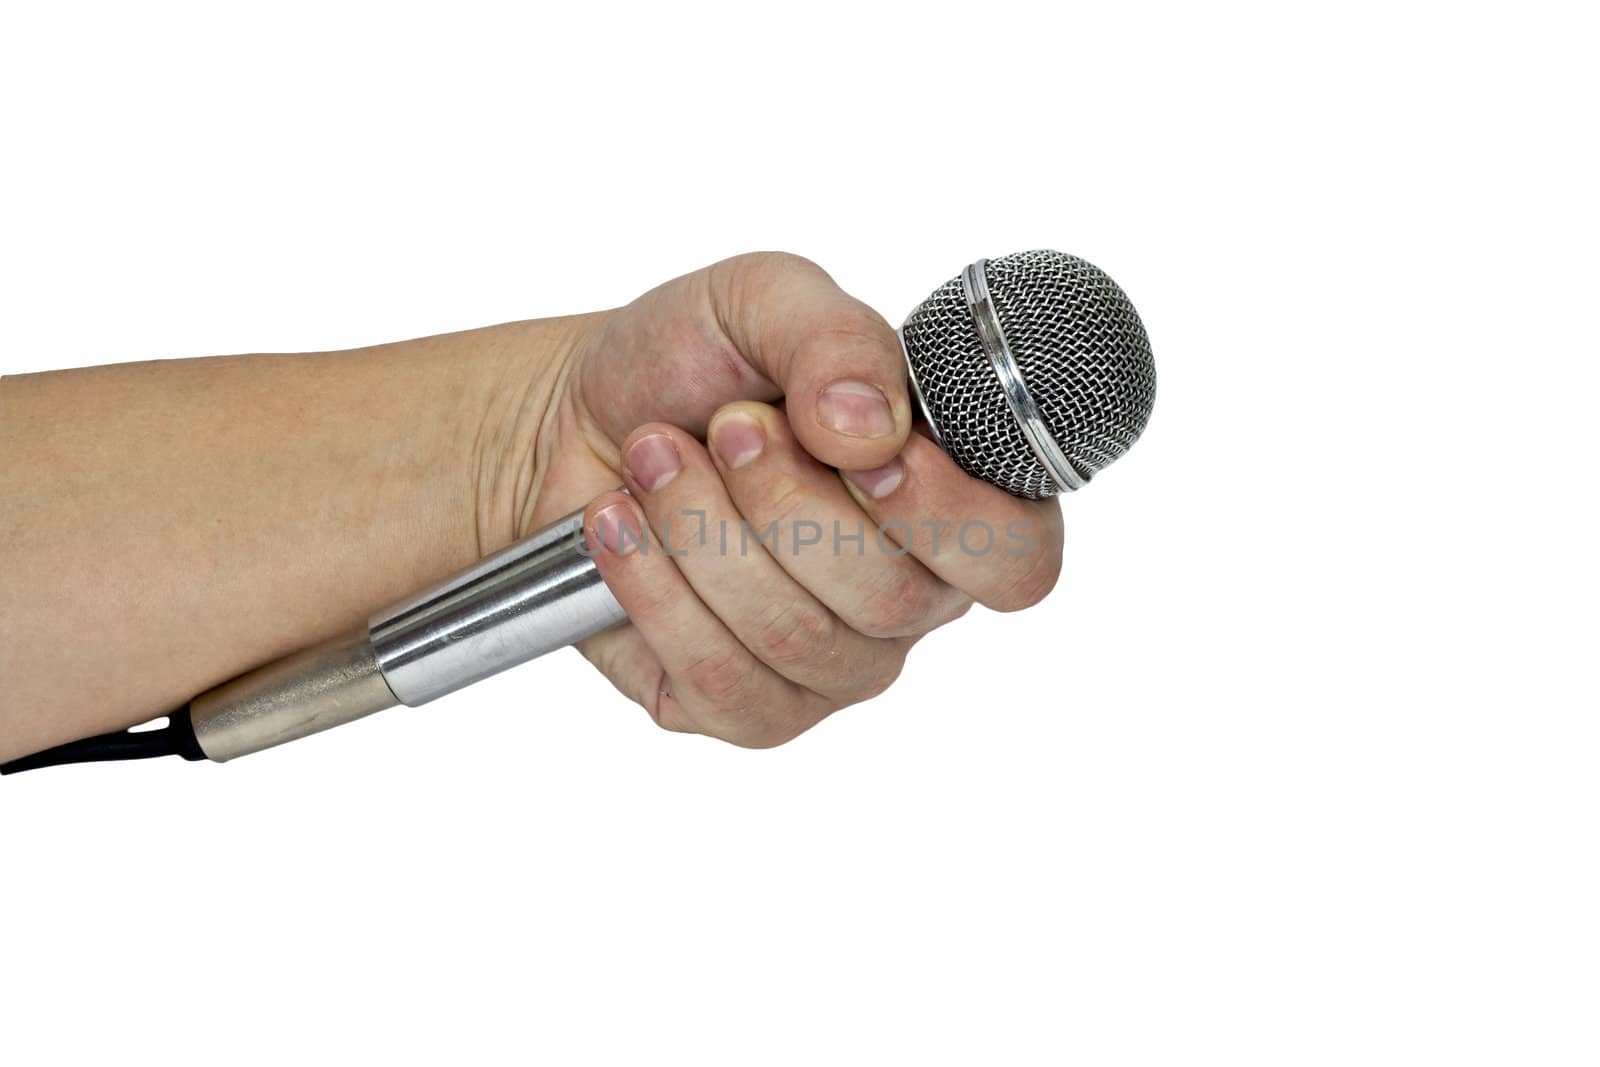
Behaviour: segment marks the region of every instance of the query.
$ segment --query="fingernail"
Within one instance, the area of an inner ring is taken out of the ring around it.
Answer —
[[[761,453],[766,442],[763,427],[753,418],[745,414],[733,413],[717,419],[712,429],[712,447],[723,464],[730,469],[738,469],[754,461]]]
[[[863,471],[844,471],[845,476],[871,499],[879,499],[894,491],[902,482],[904,474],[904,467],[900,458],[896,457],[886,464],[874,469]]]
[[[676,476],[682,464],[675,446],[669,438],[661,434],[652,434],[639,439],[629,448],[624,461],[627,472],[643,491],[654,492],[666,486]]]
[[[643,544],[643,534],[630,506],[620,502],[608,506],[597,514],[594,521],[596,536],[601,545],[613,555],[626,556]]]
[[[818,419],[825,427],[846,435],[861,437],[881,437],[892,433],[895,428],[894,416],[884,395],[877,387],[862,382],[846,380],[833,383],[823,390],[818,399],[817,408]]]

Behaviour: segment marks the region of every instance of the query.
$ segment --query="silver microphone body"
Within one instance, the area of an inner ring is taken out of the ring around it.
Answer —
[[[968,473],[1019,497],[1037,498],[1075,490],[1128,449],[1143,430],[1153,401],[1155,380],[1148,339],[1132,304],[1108,276],[1083,260],[1050,250],[977,261],[918,305],[899,330],[911,394],[939,445]],[[397,704],[421,705],[494,674],[592,636],[627,619],[587,552],[579,510],[462,572],[372,616],[368,625],[235,678],[191,701],[190,718],[200,749],[212,760],[223,761],[327,729]]]
[[[471,568],[372,617],[369,634],[379,669],[399,702],[415,707],[516,665],[574,643],[623,621],[627,615],[605,584],[585,548],[581,509],[487,558]]]

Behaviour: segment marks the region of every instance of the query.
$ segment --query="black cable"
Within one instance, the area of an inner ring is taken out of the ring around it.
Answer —
[[[168,715],[168,725],[157,729],[141,731],[119,731],[70,742],[0,765],[0,776],[51,766],[74,763],[141,759],[173,755],[192,761],[206,759],[195,737],[188,704]]]

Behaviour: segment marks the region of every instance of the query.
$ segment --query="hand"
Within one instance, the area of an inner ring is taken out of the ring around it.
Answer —
[[[837,709],[879,694],[897,677],[909,648],[924,634],[961,616],[975,601],[1006,612],[1035,604],[1052,588],[1060,569],[1062,528],[1057,504],[1016,499],[963,473],[933,442],[913,432],[899,340],[881,316],[843,292],[816,264],[786,254],[741,256],[669,282],[621,309],[586,319],[540,397],[534,470],[512,511],[523,534],[597,493],[585,512],[585,530],[601,573],[631,621],[581,644],[582,653],[662,726],[762,748],[791,739]]]
[[[1060,569],[1061,521],[1055,504],[1022,502],[966,476],[931,442],[912,432],[898,340],[881,317],[845,294],[816,265],[789,255],[740,256],[666,284],[618,311],[515,323],[343,352],[152,361],[5,378],[0,391],[0,537],[8,556],[0,575],[0,760],[147,720],[248,669],[364,624],[373,612],[588,502],[586,521],[600,570],[633,621],[583,644],[582,652],[662,725],[752,745],[774,745],[891,683],[915,639],[979,602],[1004,610],[1027,606],[1046,594]]]

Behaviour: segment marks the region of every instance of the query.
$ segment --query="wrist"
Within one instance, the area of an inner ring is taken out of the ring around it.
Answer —
[[[459,410],[451,414],[455,448],[446,447],[465,495],[454,504],[474,560],[495,551],[583,503],[597,490],[571,479],[572,460],[586,451],[585,418],[574,401],[569,383],[607,313],[509,322],[456,336],[439,350],[439,359],[462,370]]]

